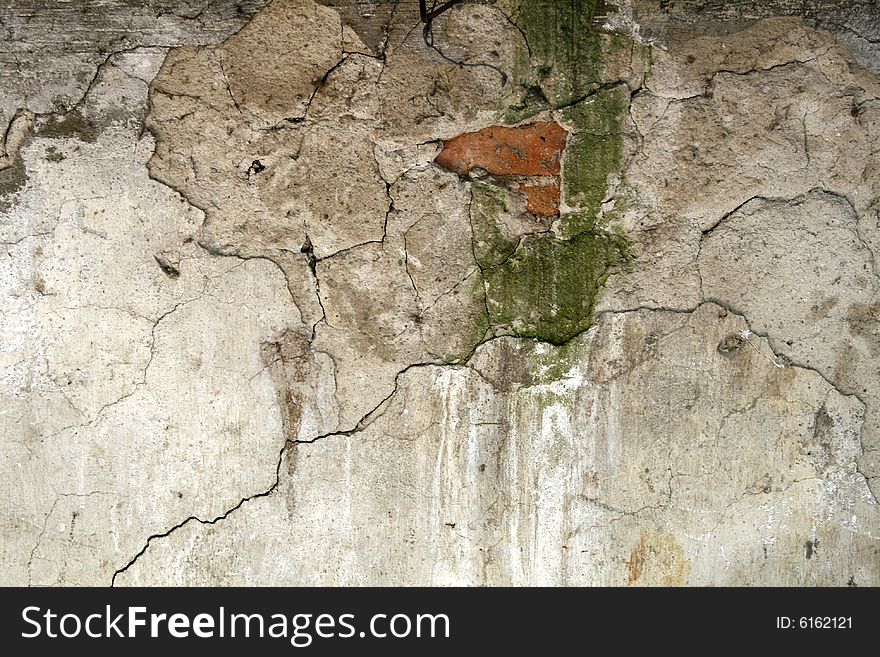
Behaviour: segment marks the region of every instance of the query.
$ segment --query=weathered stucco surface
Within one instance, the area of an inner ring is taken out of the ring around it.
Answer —
[[[173,1],[77,3],[16,1],[0,6],[0,464],[6,474],[0,508],[2,584],[193,584],[880,585],[880,285],[875,254],[880,248],[880,13],[872,1],[739,3],[737,10],[697,1],[496,0],[461,2],[423,30],[416,3],[295,0],[238,3]]]

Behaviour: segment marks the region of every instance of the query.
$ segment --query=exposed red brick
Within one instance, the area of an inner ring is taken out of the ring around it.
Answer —
[[[565,147],[567,131],[555,122],[537,122],[512,128],[497,126],[489,127],[473,133],[465,133],[445,142],[442,150],[435,160],[437,164],[462,176],[466,175],[476,166],[495,175],[549,176],[559,174],[561,157]]]
[[[519,187],[519,191],[527,196],[527,210],[534,215],[548,217],[554,217],[559,215],[560,189],[558,182],[549,182],[545,183],[522,183]]]

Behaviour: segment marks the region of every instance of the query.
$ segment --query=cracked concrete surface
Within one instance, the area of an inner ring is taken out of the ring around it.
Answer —
[[[493,585],[732,584],[756,580],[769,584],[845,584],[851,575],[858,582],[875,581],[871,565],[880,530],[873,497],[853,465],[864,408],[856,398],[840,394],[815,372],[775,367],[748,348],[724,355],[717,344],[746,326],[744,319],[710,302],[689,313],[646,310],[602,315],[594,329],[562,347],[502,337],[483,344],[466,367],[421,366],[407,371],[387,404],[356,434],[330,436],[287,455],[281,471],[290,470],[275,494],[256,501],[216,526],[189,525],[156,544],[117,580],[132,584],[198,584],[211,571],[211,581],[224,584],[482,584]],[[811,540],[828,550],[827,558],[803,559],[803,545]],[[311,546],[309,558],[283,558],[299,545]],[[692,424],[679,422],[682,413],[698,416]],[[846,562],[852,569],[845,576],[835,567]],[[571,368],[559,373],[560,356]]]
[[[880,60],[873,44],[880,29],[870,2],[792,3],[782,0],[725,12],[699,3],[624,2],[606,15],[593,3],[510,0],[461,2],[422,32],[416,3],[292,0],[245,2],[103,2],[99,13],[74,3],[11,2],[0,8],[0,76],[9,91],[0,98],[0,299],[0,421],[6,486],[0,510],[3,584],[838,585],[880,585],[880,293],[875,253],[880,246]],[[553,125],[560,149],[510,136]],[[556,189],[540,207],[532,187]],[[479,151],[454,149],[478,134]],[[67,22],[64,40],[50,26]]]

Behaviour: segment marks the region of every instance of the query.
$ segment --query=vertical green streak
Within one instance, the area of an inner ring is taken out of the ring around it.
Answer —
[[[531,67],[535,80],[552,106],[557,106],[570,102],[588,91],[591,84],[599,78],[602,45],[600,36],[590,29],[596,0],[521,0],[516,2],[512,18],[524,32],[531,50]]]
[[[528,43],[528,50],[524,49],[513,68],[511,79],[522,88],[521,99],[507,111],[510,122],[520,121],[544,109],[562,107],[586,96],[603,81],[603,65],[606,58],[631,47],[631,40],[623,36],[594,32],[593,18],[599,0],[501,0],[498,5],[520,29]]]
[[[571,235],[594,227],[600,214],[601,204],[605,197],[609,175],[620,169],[622,158],[622,119],[629,107],[629,90],[623,85],[595,94],[582,102],[563,110],[563,116],[567,122],[576,127],[577,132],[569,139],[565,154],[563,183],[564,197],[567,205],[580,210],[566,220],[563,233]]]
[[[601,280],[608,266],[618,260],[618,250],[613,238],[603,235],[583,233],[569,240],[560,240],[550,235],[542,235],[526,238],[521,248],[502,264],[484,271],[491,322],[523,337],[532,337],[559,345],[590,326],[592,310]]]
[[[499,332],[538,339],[560,345],[590,326],[593,305],[609,266],[625,260],[626,248],[622,238],[598,232],[585,231],[569,239],[559,239],[551,233],[524,236],[521,244],[505,236],[499,224],[501,214],[507,210],[504,190],[476,182],[472,189],[474,194],[471,212],[477,262],[483,273],[490,324]]]
[[[627,239],[608,232],[598,222],[610,175],[620,169],[623,159],[623,123],[631,98],[625,83],[613,87],[616,66],[606,66],[605,59],[614,57],[617,66],[628,61],[631,44],[629,38],[597,33],[591,28],[598,0],[499,0],[498,5],[522,31],[529,45],[516,60],[511,77],[516,100],[505,109],[505,123],[517,123],[548,109],[556,109],[571,133],[563,159],[561,182],[563,201],[572,211],[560,218],[555,231],[516,237],[505,228],[512,206],[506,188],[487,182],[472,182],[471,219],[476,260],[482,272],[490,324],[495,333],[529,337],[561,346],[590,326],[594,304],[612,266],[628,260]],[[551,378],[565,374],[558,368],[545,368]]]

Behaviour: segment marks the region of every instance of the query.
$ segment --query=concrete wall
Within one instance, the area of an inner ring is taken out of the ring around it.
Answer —
[[[14,2],[0,6],[0,454],[5,475],[0,505],[0,584],[107,584],[880,585],[880,285],[875,254],[880,246],[880,11],[872,0],[751,3],[555,0],[463,1],[423,29],[415,2],[335,0]]]

